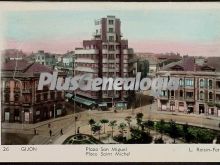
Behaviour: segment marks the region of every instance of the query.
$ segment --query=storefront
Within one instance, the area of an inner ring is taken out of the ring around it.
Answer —
[[[81,97],[75,96],[76,97],[72,98],[72,101],[74,101],[81,107],[94,109],[96,104],[96,102],[94,101],[89,100]]]
[[[123,102],[117,102],[115,105],[116,109],[118,109],[122,110],[123,109],[127,109],[127,103]]]

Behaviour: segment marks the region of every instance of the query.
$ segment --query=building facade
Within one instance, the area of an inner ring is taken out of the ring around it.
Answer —
[[[68,51],[68,52],[64,54],[61,56],[56,56],[56,64],[55,69],[58,69],[56,70],[64,72],[68,75],[66,76],[73,76],[74,74],[74,65],[75,55],[74,51]]]
[[[64,95],[63,91],[50,91],[46,85],[42,90],[37,90],[40,74],[42,72],[52,72],[52,70],[47,67],[40,64],[34,63],[28,63],[27,61],[21,60],[18,61],[14,60],[6,63],[2,65],[1,84],[2,91],[1,94],[1,111],[2,121],[5,122],[31,123],[34,123],[56,117],[61,116],[65,114],[64,99]]]
[[[42,51],[44,50],[39,50],[38,52],[33,54],[36,64],[37,63],[47,66],[51,68],[55,68],[54,67],[56,63],[55,55]]]
[[[95,77],[113,77],[111,78],[120,77],[128,77],[129,75],[128,61],[133,55],[133,49],[128,49],[128,40],[123,40],[121,30],[121,21],[114,16],[107,16],[106,18],[102,18],[95,21],[95,31],[93,34],[93,39],[83,41],[83,48],[76,48],[75,51],[76,60],[75,61],[75,75],[79,75],[87,73],[91,73]],[[76,92],[77,96],[83,99],[87,100],[88,104],[92,105],[96,104],[99,106],[114,106],[123,108],[127,107],[127,103],[128,93],[127,91],[85,91],[77,90]]]
[[[184,57],[181,61],[169,64],[159,71],[157,72],[157,76],[163,77],[165,74],[169,73],[171,77],[176,77],[180,78],[178,90],[174,91],[162,91],[161,94],[157,100],[158,106],[158,110],[163,111],[169,111],[186,113],[190,113],[201,114],[220,117],[220,69],[219,65],[220,59],[219,57],[211,57],[203,60],[199,59],[200,63],[196,62],[196,58],[192,57]]]

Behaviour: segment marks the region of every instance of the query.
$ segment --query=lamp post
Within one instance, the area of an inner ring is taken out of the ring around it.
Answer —
[[[75,108],[76,110],[75,100],[76,94],[74,90],[74,124],[75,130],[74,131],[76,135],[76,118],[75,111],[76,113]]]
[[[56,112],[55,106],[56,108],[55,102],[54,104],[54,120],[55,118],[55,110]]]
[[[24,110],[22,110],[22,130],[24,127]]]

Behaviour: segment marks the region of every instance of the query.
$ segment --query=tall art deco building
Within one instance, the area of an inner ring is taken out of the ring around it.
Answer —
[[[121,78],[130,76],[130,68],[128,68],[128,64],[133,55],[133,49],[128,49],[128,40],[122,39],[121,26],[121,20],[113,16],[107,16],[106,18],[102,18],[95,21],[95,31],[91,40],[83,40],[83,48],[76,48],[75,51],[76,58],[75,65],[75,75],[79,75],[87,73],[91,73],[93,76],[93,78],[98,77],[113,77],[111,78],[121,77]],[[101,107],[109,107],[114,106],[117,108],[126,108],[128,103],[129,91],[87,91],[77,90],[75,100],[77,102],[82,106],[84,106],[88,108],[96,106]]]

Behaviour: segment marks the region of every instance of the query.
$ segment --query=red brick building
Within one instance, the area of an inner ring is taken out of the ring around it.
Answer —
[[[107,16],[106,18],[102,18],[95,21],[95,31],[93,34],[93,39],[83,41],[83,48],[75,49],[75,54],[76,58],[75,63],[75,75],[79,75],[87,73],[91,73],[95,77],[113,77],[111,78],[120,77],[129,77],[129,60],[133,55],[133,49],[128,49],[128,40],[122,39],[121,26],[121,20],[113,16]],[[124,108],[127,107],[128,91],[84,91],[78,90],[76,93],[78,98],[75,100],[81,104],[81,105],[85,103],[85,106],[92,106],[96,105],[101,106],[112,106],[113,101],[116,106]]]
[[[29,63],[23,60],[12,60],[2,65],[1,86],[2,91],[1,92],[1,108],[2,122],[34,123],[63,115],[65,114],[64,99],[64,95],[63,91],[50,91],[48,87],[44,87],[44,90],[38,91],[37,89],[39,78],[41,72],[52,72],[52,70],[45,66],[40,64],[34,63]]]

